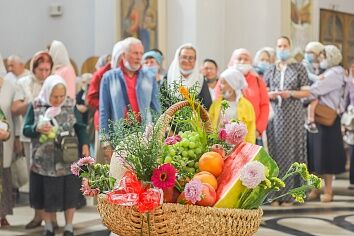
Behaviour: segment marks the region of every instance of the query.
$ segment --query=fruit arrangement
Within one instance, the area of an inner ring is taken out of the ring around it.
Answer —
[[[198,161],[200,157],[206,148],[206,143],[204,143],[197,132],[187,131],[185,132],[180,132],[178,135],[167,138],[165,142],[166,146],[165,147],[165,156],[161,162],[162,163],[171,163],[189,177],[195,174],[194,173],[198,172]]]

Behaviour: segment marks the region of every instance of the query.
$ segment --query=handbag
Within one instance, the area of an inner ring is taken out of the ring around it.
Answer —
[[[344,112],[341,118],[341,124],[348,130],[353,131],[354,129],[354,106],[350,105],[349,105],[347,109],[348,110]]]
[[[78,138],[75,136],[65,136],[61,138],[60,143],[60,148],[62,152],[62,155],[64,163],[70,164],[78,160],[79,158],[79,145]]]
[[[337,116],[337,111],[325,105],[319,103],[316,105],[315,112],[315,122],[325,126],[332,126],[334,123]]]
[[[29,180],[29,174],[27,162],[26,157],[18,154],[11,164],[11,171],[12,181],[13,187],[18,188],[19,188],[25,185]]]

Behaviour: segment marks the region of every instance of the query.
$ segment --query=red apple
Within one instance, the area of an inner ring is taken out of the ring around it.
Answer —
[[[203,199],[199,201],[195,204],[202,206],[208,206],[212,207],[215,204],[216,200],[216,192],[214,188],[209,184],[207,183],[203,183],[202,198]]]
[[[222,145],[218,144],[214,144],[211,148],[211,151],[219,153],[224,159],[225,157],[225,151]]]

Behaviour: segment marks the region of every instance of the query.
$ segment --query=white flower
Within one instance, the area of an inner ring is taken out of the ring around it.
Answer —
[[[254,161],[245,165],[242,169],[240,175],[240,179],[243,185],[248,188],[252,189],[258,186],[262,181],[266,179],[265,172],[265,167],[263,164],[258,161]]]

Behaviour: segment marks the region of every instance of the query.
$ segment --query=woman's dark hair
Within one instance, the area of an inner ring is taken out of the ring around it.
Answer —
[[[218,66],[215,60],[208,58],[204,60],[203,63],[203,64],[207,62],[209,62],[215,65],[216,69],[218,69]]]
[[[32,73],[33,71],[34,73],[34,71],[39,65],[40,64],[46,62],[47,62],[51,65],[50,66],[51,71],[53,66],[53,61],[51,56],[50,56],[48,52],[41,52],[37,54],[36,54],[33,59]]]

